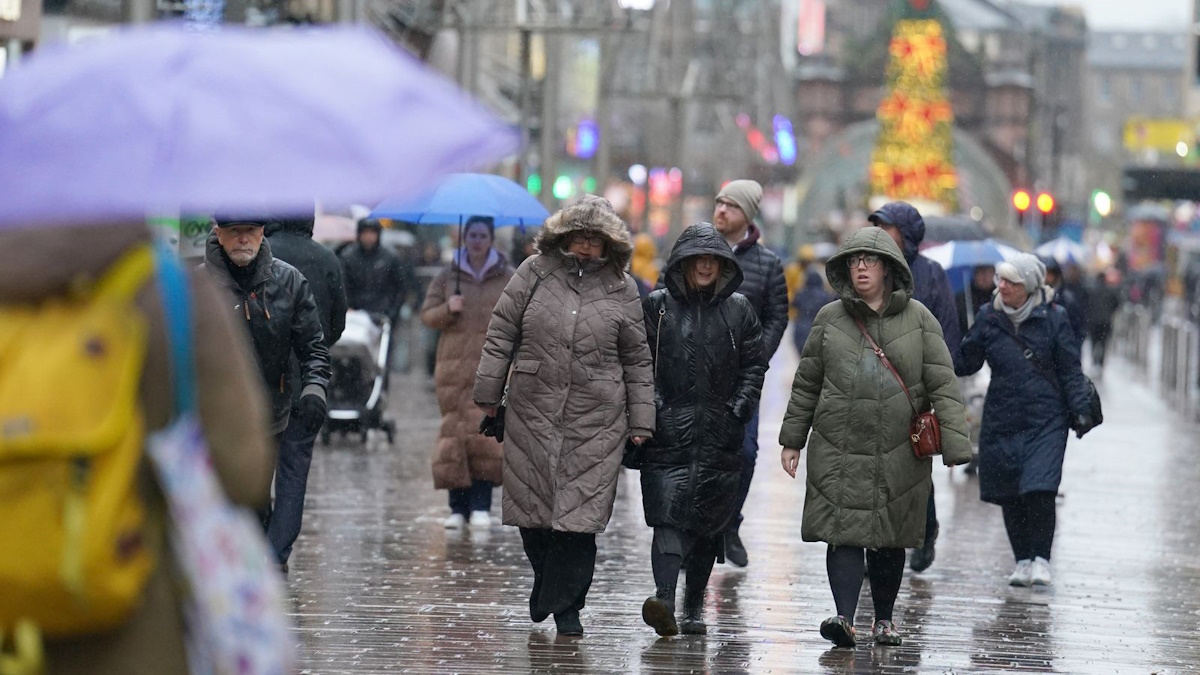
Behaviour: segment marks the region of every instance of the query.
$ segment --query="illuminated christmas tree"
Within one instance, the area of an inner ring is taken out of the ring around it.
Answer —
[[[953,110],[946,96],[946,82],[948,75],[947,46],[941,23],[935,19],[901,19],[895,23],[889,49],[889,63],[886,73],[886,93],[877,111],[881,130],[871,157],[870,180],[872,194],[895,199],[937,202],[953,213],[957,206],[957,177],[952,158]],[[922,14],[928,7],[928,0],[910,0],[912,7]]]

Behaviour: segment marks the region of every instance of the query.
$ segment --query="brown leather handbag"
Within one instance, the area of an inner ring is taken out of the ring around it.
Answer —
[[[941,436],[940,423],[932,406],[925,412],[919,411],[913,398],[902,378],[883,351],[870,335],[862,321],[855,317],[856,324],[882,363],[896,378],[903,390],[913,410],[913,416],[910,426],[910,444],[917,458],[929,458],[941,453]]]

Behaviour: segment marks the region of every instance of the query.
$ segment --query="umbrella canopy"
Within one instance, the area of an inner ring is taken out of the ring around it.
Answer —
[[[990,239],[975,241],[953,241],[923,250],[921,254],[939,263],[946,271],[952,290],[958,293],[968,286],[974,268],[980,266],[993,265],[1021,252],[1017,249]]]
[[[1087,258],[1086,249],[1080,244],[1064,237],[1060,237],[1051,240],[1037,247],[1035,252],[1040,255],[1046,255],[1052,257],[1061,264],[1084,265]]]
[[[923,250],[921,254],[939,263],[944,269],[949,270],[953,268],[991,265],[1003,261],[1021,252],[1014,248],[990,239],[975,241],[953,241]]]
[[[518,148],[518,135],[447,81],[401,51],[376,32],[362,28],[326,28],[283,31],[227,28],[213,33],[161,26],[125,31],[75,47],[40,50],[0,80],[0,180],[5,196],[0,202],[0,229],[47,223],[110,222],[144,217],[148,211],[223,212],[311,210],[315,199],[328,204],[375,201],[400,189],[406,194],[419,194],[442,175],[500,158]]]
[[[502,176],[473,173],[461,173],[449,176],[434,189],[415,199],[395,198],[384,201],[372,211],[371,217],[396,219],[414,223],[439,225],[452,224],[459,225],[473,214],[492,217],[496,226],[539,225],[549,216],[549,212],[522,186]]]

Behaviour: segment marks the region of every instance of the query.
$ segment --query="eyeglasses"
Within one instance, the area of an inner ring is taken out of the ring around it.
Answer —
[[[586,232],[577,232],[572,234],[569,241],[573,244],[581,244],[586,243],[594,247],[602,247],[606,241],[605,237],[598,235],[591,235]]]
[[[868,268],[874,268],[879,262],[881,257],[877,254],[860,254],[852,256],[847,259],[847,266],[852,269],[859,267],[861,264]]]
[[[741,210],[737,203],[730,200],[723,199],[719,199],[715,201],[715,206],[718,208],[724,207],[726,209],[734,209]]]

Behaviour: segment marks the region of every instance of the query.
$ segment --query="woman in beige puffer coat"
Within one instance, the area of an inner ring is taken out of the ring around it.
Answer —
[[[434,377],[439,408],[442,414],[442,425],[432,460],[434,488],[448,490],[451,513],[444,524],[449,529],[461,529],[469,516],[472,527],[489,527],[493,486],[502,482],[502,448],[494,439],[477,433],[481,415],[472,402],[473,385],[492,312],[513,272],[506,258],[494,248],[494,227],[490,219],[472,216],[464,227],[464,246],[456,251],[457,260],[442,270],[430,284],[420,314],[424,325],[440,332]]]
[[[522,263],[495,307],[475,382],[474,399],[489,414],[501,403],[511,363],[505,424],[503,523],[518,526],[535,575],[530,604],[531,618],[538,623],[553,613],[560,635],[582,635],[579,617],[595,569],[595,534],[604,531],[612,512],[626,439],[639,444],[652,435],[655,424],[653,377],[640,299],[635,281],[626,273],[633,248],[626,227],[606,200],[591,195],[549,217],[536,241],[539,254]],[[520,341],[513,359],[513,344]]]

